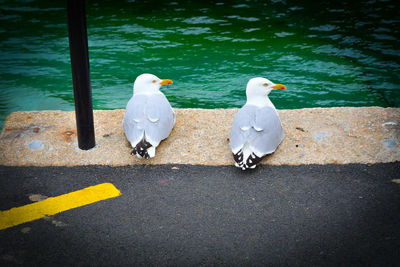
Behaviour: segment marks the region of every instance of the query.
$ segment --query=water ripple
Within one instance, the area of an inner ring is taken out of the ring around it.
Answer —
[[[261,30],[261,28],[248,28],[250,29],[245,29],[242,31],[247,33],[248,32],[252,32]]]
[[[199,35],[203,34],[210,33],[211,29],[208,27],[189,27],[185,28],[177,28],[176,31],[177,31],[184,35]]]
[[[215,24],[223,22],[226,22],[226,20],[215,19],[205,16],[196,16],[198,17],[194,17],[188,18],[183,20],[184,23],[191,24]]]
[[[253,38],[246,39],[242,38],[236,38],[232,39],[232,42],[240,42],[244,43],[259,42],[263,42],[264,40],[265,39]]]
[[[230,19],[235,19],[239,20],[253,22],[258,21],[261,19],[254,17],[244,17],[236,15],[232,15],[228,16],[225,16]]]
[[[386,34],[371,34],[371,37],[372,35],[375,39],[380,40],[392,40],[396,41],[398,39],[393,36]]]
[[[41,8],[25,6],[21,7],[14,7],[0,6],[0,9],[8,11],[28,12],[50,12],[59,11],[63,11],[66,9],[62,8]]]
[[[249,8],[251,7],[247,4],[237,4],[232,6],[234,8]]]
[[[314,27],[310,27],[310,30],[320,31],[325,32],[334,31],[332,30],[337,30],[338,28],[337,26],[329,24],[325,24],[327,25],[323,25]]]
[[[286,32],[281,32],[277,33],[273,33],[277,36],[280,37],[284,37],[294,35],[294,33]]]

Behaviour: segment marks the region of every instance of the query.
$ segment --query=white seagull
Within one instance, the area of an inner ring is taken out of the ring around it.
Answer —
[[[127,138],[133,149],[131,155],[135,155],[139,158],[151,158],[155,156],[155,149],[161,141],[169,136],[175,123],[175,114],[170,104],[165,96],[160,90],[161,86],[174,83],[168,79],[160,79],[156,76],[151,74],[142,74],[136,78],[133,88],[133,95],[127,104],[125,114],[123,120],[123,129]]]
[[[230,134],[230,144],[235,162],[235,166],[243,170],[255,168],[257,163],[266,155],[273,153],[284,138],[283,128],[278,114],[273,104],[267,96],[274,89],[286,89],[286,86],[279,84],[275,84],[267,79],[258,77],[249,80],[246,89],[247,103],[235,114],[233,125]]]

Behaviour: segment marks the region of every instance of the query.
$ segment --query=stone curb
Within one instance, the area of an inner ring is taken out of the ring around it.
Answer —
[[[175,109],[177,122],[169,138],[163,141],[157,149],[155,158],[149,160],[139,159],[130,155],[131,148],[122,131],[122,121],[124,110],[94,110],[96,141],[96,147],[87,151],[80,150],[77,144],[74,112],[57,111],[12,112],[6,120],[0,138],[0,165],[15,166],[63,166],[86,165],[111,165],[116,166],[142,164],[182,164],[205,165],[234,165],[229,145],[229,132],[236,109]],[[339,108],[316,108],[278,111],[285,131],[285,138],[274,154],[266,157],[261,164],[274,165],[335,164],[363,163],[369,164],[400,161],[400,108],[363,107],[359,108],[343,107]]]

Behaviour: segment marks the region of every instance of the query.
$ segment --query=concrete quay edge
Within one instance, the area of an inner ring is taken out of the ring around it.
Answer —
[[[234,116],[238,109],[176,109],[176,124],[171,134],[156,150],[155,158],[147,160],[130,156],[131,148],[123,133],[122,124],[124,110],[94,110],[96,141],[95,148],[85,151],[78,148],[76,135],[75,114],[71,111],[29,111],[11,113],[6,119],[0,138],[0,165],[11,166],[57,166],[102,165],[120,166],[142,164],[234,165],[229,143],[229,133]],[[260,164],[269,165],[335,164],[346,164],[355,163],[370,164],[400,161],[400,108],[364,107],[336,107],[332,108],[310,108],[291,110],[278,110],[286,136],[275,153],[266,157]]]

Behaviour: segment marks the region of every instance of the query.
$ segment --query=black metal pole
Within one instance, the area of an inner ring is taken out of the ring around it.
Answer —
[[[93,115],[92,100],[90,78],[89,63],[88,46],[86,25],[85,4],[85,0],[68,0],[67,4],[69,39],[70,52],[72,75],[74,93],[76,120],[77,127],[78,145],[80,149],[87,150],[95,146],[95,139],[93,119]]]

